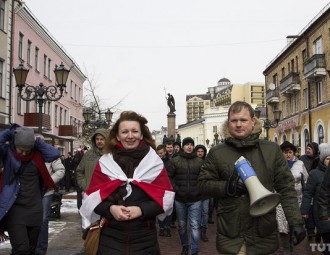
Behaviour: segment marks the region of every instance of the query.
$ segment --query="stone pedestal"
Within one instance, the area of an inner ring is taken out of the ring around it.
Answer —
[[[175,140],[176,136],[176,114],[171,112],[167,114],[167,127],[168,131],[167,136],[169,138],[173,137]]]

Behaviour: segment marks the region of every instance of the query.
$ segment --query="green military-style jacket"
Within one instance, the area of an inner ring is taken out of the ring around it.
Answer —
[[[216,210],[217,216],[217,228],[216,245],[219,252],[225,254],[237,254],[244,241],[247,247],[247,253],[255,255],[260,254],[270,254],[276,251],[278,247],[277,234],[276,212],[275,209],[265,215],[258,217],[253,217],[249,215],[250,201],[248,192],[239,197],[228,197],[225,190],[226,182],[233,175],[238,175],[233,167],[240,156],[244,156],[251,164],[263,186],[271,191],[275,191],[281,195],[281,203],[285,213],[289,225],[296,225],[303,224],[294,187],[294,179],[280,148],[276,143],[260,139],[261,124],[258,121],[253,133],[247,138],[240,140],[231,137],[228,131],[228,123],[224,124],[222,136],[226,139],[224,143],[211,148],[202,166],[198,180],[198,186],[203,196],[204,195],[218,198],[218,206]]]

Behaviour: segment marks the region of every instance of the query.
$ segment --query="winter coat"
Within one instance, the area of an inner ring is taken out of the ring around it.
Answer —
[[[327,167],[321,162],[320,161],[317,168],[310,171],[306,186],[303,195],[301,207],[301,212],[304,216],[309,214],[310,207],[312,207],[313,211],[313,217],[317,230],[317,232],[321,234],[330,232],[330,222],[328,221],[324,221],[320,222],[318,215],[318,208],[317,203],[315,203],[311,204],[312,200],[314,201],[318,201],[318,198],[320,190],[321,185],[324,178]]]
[[[0,158],[3,162],[4,170],[1,177],[0,208],[0,221],[12,206],[13,205],[20,190],[20,186],[18,178],[12,178],[12,173],[17,173],[21,166],[21,162],[13,156],[13,152],[15,148],[13,144],[14,136],[14,132],[18,125],[14,124],[11,128],[4,130],[0,132]],[[59,158],[60,154],[59,150],[51,146],[46,143],[40,138],[36,138],[34,148],[40,152],[42,157],[45,162],[51,162],[58,158]],[[9,183],[5,186],[4,183]]]
[[[60,158],[50,163],[46,163],[46,166],[55,184],[56,184],[64,177],[65,173],[65,169]],[[43,195],[45,196],[54,194],[54,190],[49,190]]]
[[[252,217],[249,213],[250,203],[250,199],[247,193],[237,197],[229,197],[226,192],[226,183],[232,175],[238,176],[234,168],[235,163],[240,156],[244,156],[251,164],[258,178],[264,187],[270,191],[276,190],[281,196],[281,202],[290,225],[302,225],[303,221],[299,209],[297,201],[297,196],[294,187],[294,179],[278,144],[258,138],[261,131],[261,124],[258,120],[251,135],[241,140],[233,138],[229,133],[228,126],[228,122],[224,123],[222,135],[225,139],[225,143],[214,146],[209,152],[202,166],[198,182],[199,187],[203,195],[208,195],[218,198],[218,206],[216,210],[217,215],[218,227],[216,238],[216,243],[217,249],[220,253],[229,254],[237,254],[245,241],[247,250],[247,254],[270,254],[277,250],[278,246],[276,217],[275,208],[265,215],[257,217]]]
[[[96,147],[95,138],[97,134],[100,134],[106,138],[109,134],[109,130],[105,129],[97,129],[92,137],[92,148],[85,153],[82,158],[76,170],[76,175],[77,183],[82,190],[82,191],[86,191],[88,189],[91,178],[96,164],[102,155],[102,151],[101,151]]]
[[[330,164],[329,164],[326,172],[324,178],[320,187],[320,191],[319,193],[318,200],[316,200],[317,205],[318,209],[318,218],[321,220],[325,220],[329,218],[330,218]]]
[[[297,200],[300,207],[302,199],[303,191],[303,187],[305,187],[307,181],[308,175],[307,171],[303,162],[295,157],[294,162],[294,163],[290,170],[293,175],[295,183],[295,188],[297,195]],[[276,208],[276,217],[278,226],[278,230],[281,234],[282,233],[288,234],[289,232],[288,224],[282,207],[280,203]]]
[[[181,151],[179,156],[171,159],[171,166],[168,170],[168,175],[171,181],[175,195],[175,200],[184,203],[191,202],[195,202],[201,200],[201,195],[197,187],[197,182],[200,170],[200,166],[202,165],[203,161],[202,159],[198,158],[195,152],[188,154],[182,151]]]

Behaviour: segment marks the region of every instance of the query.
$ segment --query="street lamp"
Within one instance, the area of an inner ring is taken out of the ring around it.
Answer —
[[[110,109],[108,109],[105,111],[95,111],[95,110],[91,108],[84,109],[83,114],[83,115],[85,122],[84,124],[87,125],[91,125],[97,128],[104,127],[108,128],[108,127],[110,124],[112,119],[113,113]],[[95,120],[95,114],[98,114],[98,119]],[[102,116],[104,113],[105,119],[102,119]]]
[[[274,118],[273,120],[267,119],[269,118],[263,119],[262,118],[263,123],[263,127],[266,131],[266,137],[268,140],[268,130],[271,128],[276,128],[278,125],[281,115],[282,111],[280,110],[276,107],[273,111]],[[254,111],[255,117],[259,119],[260,117],[261,110],[257,107]]]
[[[29,70],[25,68],[21,62],[18,67],[13,69],[13,74],[14,72],[16,82],[16,86],[18,89],[19,96],[22,100],[27,101],[37,101],[39,110],[38,111],[38,133],[42,134],[42,108],[43,104],[47,101],[57,101],[61,99],[64,91],[70,70],[66,69],[62,62],[59,67],[56,67],[54,71],[56,79],[56,85],[44,86],[43,82],[36,86],[29,85],[25,85],[25,84]]]

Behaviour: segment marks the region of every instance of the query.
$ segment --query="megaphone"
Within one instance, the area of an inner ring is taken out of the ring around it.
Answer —
[[[256,175],[255,171],[250,164],[248,160],[246,160],[242,155],[235,163],[235,171],[237,171],[241,178],[247,188],[250,198],[250,216],[261,216],[269,212],[275,208],[279,204],[280,200],[280,194],[271,192],[263,186]]]

